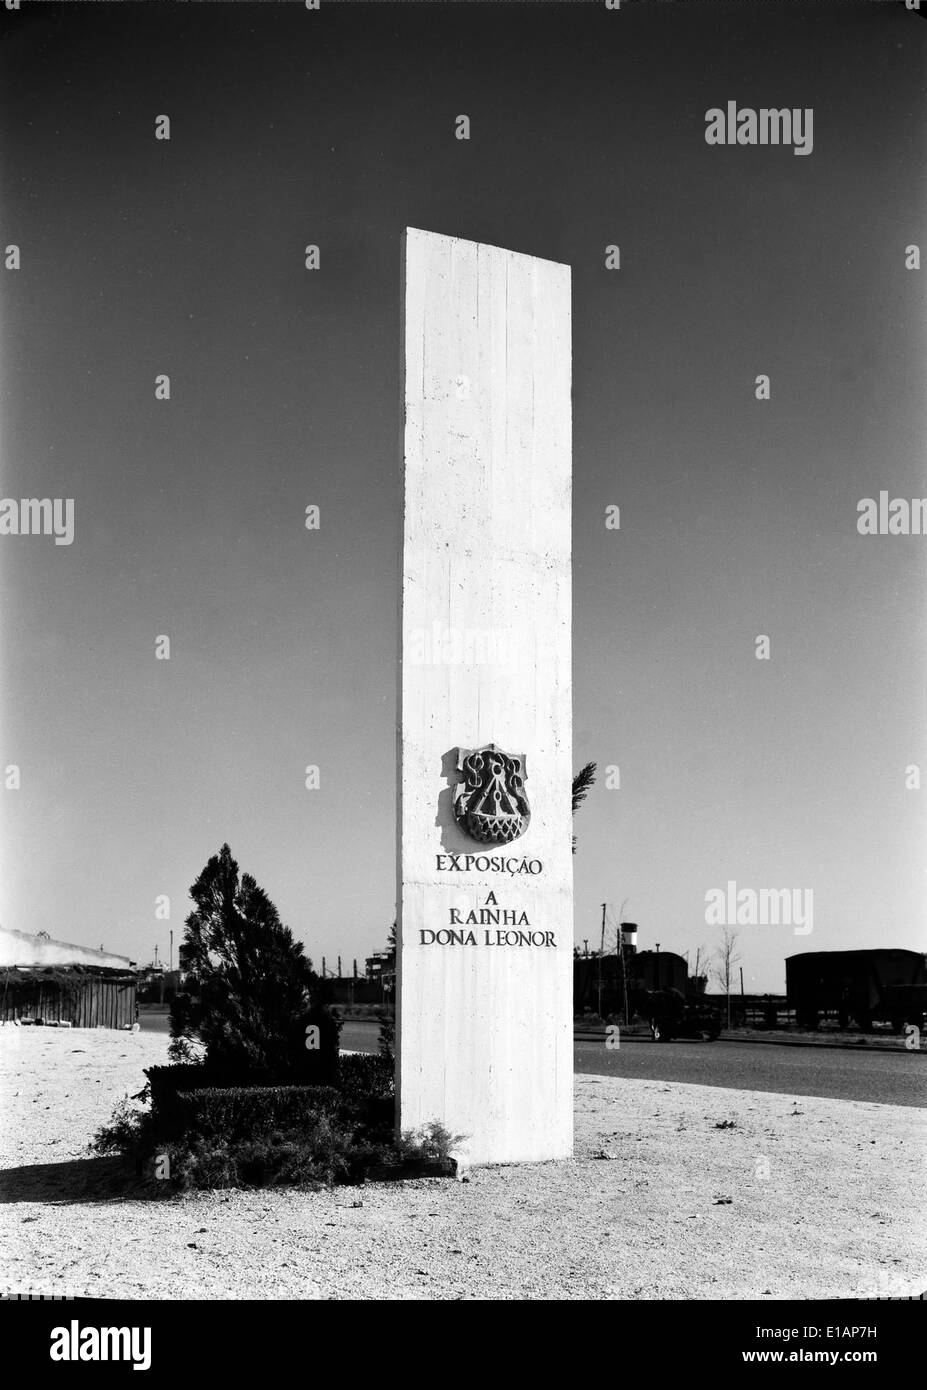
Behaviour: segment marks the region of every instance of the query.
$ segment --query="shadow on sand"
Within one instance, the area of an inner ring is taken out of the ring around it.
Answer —
[[[170,1200],[176,1193],[170,1184],[153,1180],[136,1173],[134,1165],[119,1157],[89,1157],[80,1159],[10,1168],[0,1173],[0,1203],[7,1204],[38,1202],[60,1205],[79,1203]]]

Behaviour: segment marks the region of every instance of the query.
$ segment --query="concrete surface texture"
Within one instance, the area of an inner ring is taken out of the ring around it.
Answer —
[[[398,1063],[400,1126],[410,1130],[437,1119],[463,1141],[457,1148],[472,1162],[560,1158],[572,1152],[571,584],[570,575],[571,437],[570,270],[564,265],[410,228],[405,237],[404,338],[404,508],[400,762],[399,965]],[[531,813],[526,830],[508,843],[480,843],[454,817],[462,756],[488,744],[523,762],[524,787]]]

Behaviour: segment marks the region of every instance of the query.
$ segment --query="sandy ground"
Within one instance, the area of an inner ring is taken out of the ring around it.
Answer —
[[[576,1077],[576,1157],[572,1162],[476,1169],[464,1183],[431,1179],[318,1192],[223,1192],[143,1198],[110,1196],[113,1160],[87,1158],[87,1142],[121,1097],[142,1088],[144,1066],[166,1060],[167,1039],[159,1034],[0,1028],[0,1101],[2,1105],[0,1282],[8,1289],[135,1298],[641,1299],[865,1297],[919,1293],[927,1288],[927,1116],[912,1108],[593,1076]]]

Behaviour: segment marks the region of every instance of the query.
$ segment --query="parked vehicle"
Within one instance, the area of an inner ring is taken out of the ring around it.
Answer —
[[[674,989],[650,991],[648,998],[649,1023],[653,1040],[657,1042],[666,1042],[676,1038],[715,1040],[719,1037],[721,1029],[721,1017],[717,1010],[701,1001],[687,1002],[681,991]]]

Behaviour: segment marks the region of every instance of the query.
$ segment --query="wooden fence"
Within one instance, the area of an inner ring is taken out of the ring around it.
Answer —
[[[135,976],[88,974],[70,975],[60,969],[45,975],[39,972],[18,974],[14,971],[5,971],[0,982],[0,1020],[6,1022],[14,1020],[49,1023],[70,1022],[74,1027],[118,1029],[135,1022],[136,985]]]

